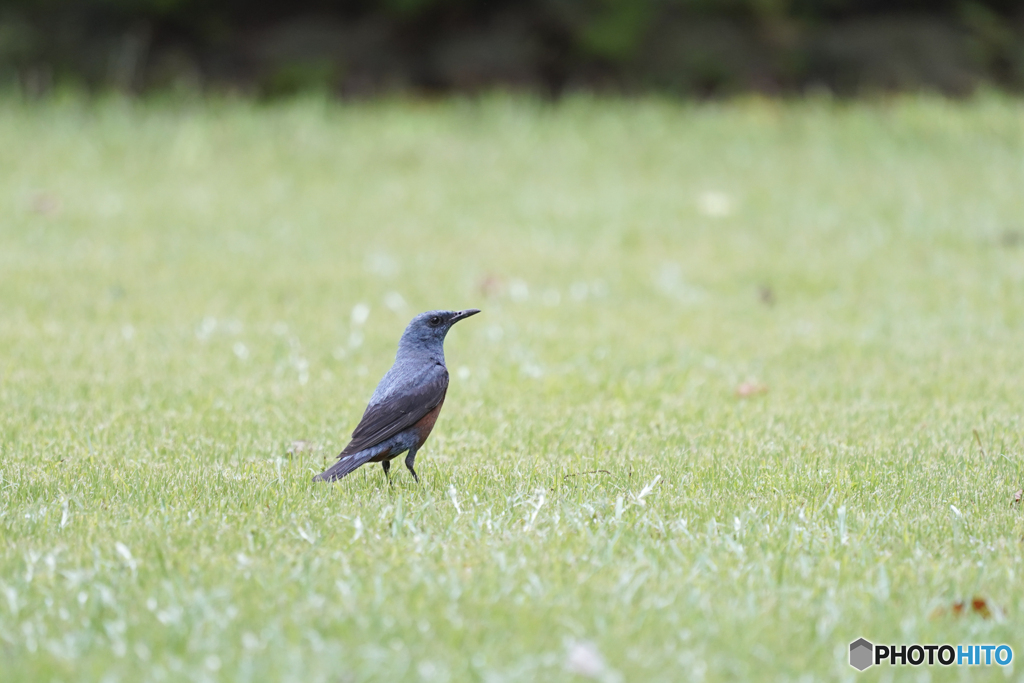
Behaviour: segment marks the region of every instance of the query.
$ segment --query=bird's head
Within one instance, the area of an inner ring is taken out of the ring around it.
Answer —
[[[439,310],[425,312],[418,315],[410,322],[402,336],[399,349],[418,350],[433,350],[442,348],[446,334],[456,322],[481,312],[477,309],[467,309],[461,311]]]

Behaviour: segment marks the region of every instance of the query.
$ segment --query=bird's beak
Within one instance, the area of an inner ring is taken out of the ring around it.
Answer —
[[[453,323],[463,319],[474,315],[481,312],[479,309],[467,309],[461,311],[457,313],[451,318],[450,322]]]

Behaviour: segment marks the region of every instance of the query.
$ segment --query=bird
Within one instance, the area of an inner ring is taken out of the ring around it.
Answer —
[[[381,462],[386,477],[390,483],[389,473],[392,459],[406,452],[405,463],[417,484],[419,479],[414,467],[415,457],[434,427],[444,401],[450,378],[445,363],[443,342],[454,323],[479,313],[479,308],[460,311],[442,310],[429,311],[415,316],[402,334],[394,363],[377,386],[349,443],[341,452],[336,463],[314,477],[314,481],[335,482],[367,462]]]

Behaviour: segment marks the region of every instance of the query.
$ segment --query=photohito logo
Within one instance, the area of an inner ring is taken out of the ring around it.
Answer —
[[[849,644],[849,664],[860,672],[874,665],[887,664],[891,666],[919,666],[923,664],[949,666],[989,666],[993,665],[1008,666],[1013,660],[1013,649],[1007,645],[948,645],[922,644],[902,645],[876,645],[861,637]]]

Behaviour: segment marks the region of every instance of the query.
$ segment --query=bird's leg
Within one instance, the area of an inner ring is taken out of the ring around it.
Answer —
[[[417,448],[413,448],[409,450],[408,454],[405,459],[405,463],[407,467],[411,473],[416,483],[419,483],[418,477],[414,469],[414,462],[417,450]]]
[[[390,485],[390,481],[389,472],[391,464],[389,460],[382,460],[382,467],[385,474],[387,480]]]

